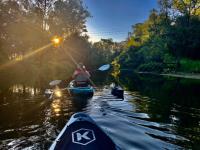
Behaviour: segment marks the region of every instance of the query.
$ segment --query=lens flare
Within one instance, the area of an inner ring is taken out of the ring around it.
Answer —
[[[62,41],[62,38],[57,36],[56,36],[54,37],[53,37],[51,41],[52,43],[55,47],[59,46]]]
[[[53,42],[56,44],[59,44],[60,43],[60,39],[56,38],[54,40],[53,38]]]
[[[41,52],[42,51],[46,50],[47,49],[53,45],[51,42],[50,44],[48,44],[33,51],[26,54],[21,58],[20,57],[20,61],[18,59],[14,59],[4,64],[0,65],[0,71],[6,68],[14,65],[15,64],[23,60],[28,59],[28,58],[33,56]]]

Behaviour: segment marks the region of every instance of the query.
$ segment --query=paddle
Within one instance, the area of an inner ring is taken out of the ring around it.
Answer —
[[[51,86],[55,86],[61,83],[63,81],[61,80],[54,80],[50,82],[49,85]]]
[[[110,64],[106,64],[101,66],[97,69],[93,71],[106,71],[110,69],[111,65]],[[62,83],[64,81],[62,80],[54,80],[49,83],[49,84],[51,87],[55,87]],[[49,97],[49,99],[53,99],[52,98],[54,94],[54,90],[50,90],[50,88],[48,92],[52,91],[51,92],[51,93]]]
[[[93,71],[105,71],[109,70],[111,66],[109,65],[111,64],[106,64],[101,66],[97,69]],[[54,80],[50,82],[49,85],[52,86],[56,86],[60,84],[63,80]]]
[[[111,65],[110,64],[107,64],[103,65],[96,70],[102,71],[106,71],[110,69]]]

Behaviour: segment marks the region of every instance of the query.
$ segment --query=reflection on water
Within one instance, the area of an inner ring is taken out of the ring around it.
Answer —
[[[29,87],[21,85],[15,85],[5,90],[0,90],[0,149],[47,149],[51,144],[72,114],[79,111],[83,111],[91,115],[98,125],[104,129],[109,136],[123,149],[180,149],[184,148],[189,149],[200,149],[200,135],[200,94],[199,96],[200,87],[198,82],[190,80],[183,80],[172,78],[163,78],[144,76],[133,76],[126,76],[121,79],[121,84],[127,89],[124,100],[116,98],[110,94],[110,89],[106,87],[99,87],[92,99],[74,99],[68,95],[50,100],[45,98],[41,90],[33,87]]]
[[[136,75],[130,76],[126,74],[126,78],[122,78],[122,82],[127,89],[134,90],[138,91],[140,93],[132,94],[135,98],[132,99],[132,103],[137,106],[136,112],[141,112],[149,114],[151,120],[155,122],[165,123],[171,125],[170,130],[177,134],[182,136],[191,142],[182,142],[182,144],[179,140],[177,144],[183,145],[188,148],[199,149],[200,147],[199,142],[200,144],[200,126],[199,122],[200,118],[200,100],[199,102],[200,96],[199,92],[200,90],[200,80],[192,80],[177,78],[168,78],[156,76]]]
[[[53,112],[53,114],[54,112],[56,116],[59,116],[61,111],[61,100],[60,99],[57,99],[53,100],[53,101],[51,105]]]
[[[14,85],[8,89],[12,91],[12,93],[25,93],[29,94],[33,96],[39,94],[41,92],[40,89],[39,89],[32,87],[22,85],[18,84],[19,85]]]

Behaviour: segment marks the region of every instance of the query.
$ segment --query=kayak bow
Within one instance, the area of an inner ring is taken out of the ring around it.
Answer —
[[[119,147],[117,147],[110,137],[98,126],[90,116],[84,113],[77,113],[73,115],[72,116],[68,122],[62,130],[56,139],[51,146],[49,150],[119,150]]]

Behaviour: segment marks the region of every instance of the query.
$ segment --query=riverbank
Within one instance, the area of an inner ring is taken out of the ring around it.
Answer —
[[[174,77],[183,78],[192,79],[196,79],[200,80],[200,74],[194,73],[184,73],[180,72],[176,73],[163,73],[159,74],[161,73],[149,72],[136,72],[140,74],[145,74],[158,75],[165,76]]]

